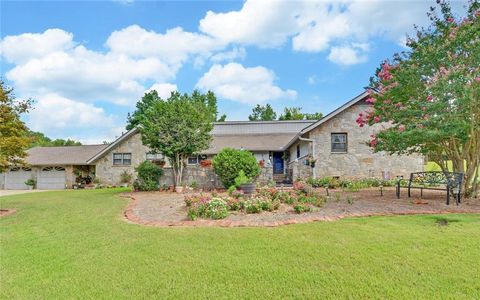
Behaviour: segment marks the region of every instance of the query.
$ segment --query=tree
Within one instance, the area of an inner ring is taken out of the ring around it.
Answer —
[[[134,120],[140,131],[142,136],[142,142],[146,145],[154,152],[163,153],[167,158],[172,166],[174,178],[174,182],[176,186],[181,186],[184,167],[186,159],[191,155],[199,153],[208,148],[211,140],[210,132],[213,128],[212,122],[216,119],[216,99],[213,93],[202,94],[195,92],[191,95],[172,92],[171,96],[166,101],[158,97],[152,98],[147,105],[142,106],[141,111],[136,111],[131,115],[136,118],[129,120]],[[134,124],[129,123],[130,127]]]
[[[436,14],[438,8],[432,8],[428,14],[432,23],[429,28],[416,28],[416,38],[408,38],[407,46],[411,49],[405,52],[394,55],[393,59],[382,63],[376,74],[371,80],[371,87],[375,90],[366,101],[372,106],[367,111],[359,115],[357,122],[360,126],[387,122],[392,125],[373,136],[369,144],[375,151],[386,151],[390,153],[403,154],[420,153],[426,155],[441,166],[444,171],[448,170],[447,162],[452,161],[454,171],[465,173],[465,189],[466,195],[477,195],[479,182],[480,143],[480,6],[478,1],[471,1],[466,18],[462,20],[455,20],[448,3],[443,1],[438,1],[441,17]]]
[[[315,112],[317,113],[311,113],[313,114],[308,113],[304,113],[304,119],[307,120],[320,120],[323,116],[324,115],[320,112]]]
[[[32,99],[24,100],[18,100],[16,99],[12,88],[7,87],[3,81],[0,81],[0,171],[5,171],[11,164],[24,164],[23,158],[26,158],[26,150],[31,140],[28,134],[28,129],[24,122],[20,118],[21,115],[28,112],[32,104]]]
[[[126,129],[130,130],[137,126],[140,122],[141,118],[143,118],[145,111],[151,107],[153,103],[163,100],[158,94],[156,90],[152,90],[151,92],[145,93],[141,100],[136,103],[136,109],[133,114],[128,114],[127,119],[127,124]],[[216,97],[213,92],[209,91],[205,94],[200,93],[199,91],[195,90],[190,97],[195,102],[204,103],[212,117],[212,122],[216,121],[221,122],[225,121],[227,115],[222,115],[217,119],[218,114],[217,107],[217,101]],[[171,97],[172,95],[177,92],[172,92]]]
[[[257,106],[252,109],[252,114],[248,117],[250,121],[271,121],[276,119],[276,114],[270,104],[267,104],[264,106],[257,104]]]
[[[33,147],[40,146],[44,147],[55,146],[75,146],[82,145],[82,143],[81,142],[70,139],[55,139],[53,140],[46,136],[42,133],[41,132],[29,131],[29,135],[31,138],[31,142],[29,146],[30,148]]]
[[[303,120],[304,118],[304,114],[300,112],[302,108],[300,107],[285,107],[284,110],[284,112],[280,115],[279,120]]]

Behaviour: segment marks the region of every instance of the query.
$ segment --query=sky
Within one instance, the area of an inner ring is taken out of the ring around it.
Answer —
[[[146,1],[125,0],[121,1],[0,1],[0,63],[2,79],[14,89],[17,98],[31,98],[35,100],[34,109],[23,118],[31,130],[40,131],[52,138],[70,138],[87,143],[99,143],[113,140],[125,130],[126,118],[147,90],[156,89],[162,97],[167,97],[172,90],[189,93],[196,89],[204,92],[211,89],[217,96],[220,114],[227,114],[227,120],[246,120],[254,105],[270,103],[279,114],[286,106],[301,107],[304,112],[321,112],[326,114],[364,91],[379,64],[397,52],[404,51],[406,34],[414,34],[413,24],[424,26],[429,23],[426,13],[435,1],[401,1],[375,0],[327,1],[323,0],[273,1]],[[461,15],[465,2],[454,2],[454,11]]]

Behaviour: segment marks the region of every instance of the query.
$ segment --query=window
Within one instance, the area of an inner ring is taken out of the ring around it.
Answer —
[[[146,153],[146,160],[153,161],[159,161],[164,160],[164,158],[163,154],[158,153],[154,153],[150,152],[151,153]]]
[[[191,165],[195,165],[199,163],[200,160],[198,156],[190,156],[189,158],[188,156],[188,160],[187,164]]]
[[[114,153],[113,156],[113,165],[131,165],[131,153]]]
[[[346,153],[347,151],[347,134],[345,133],[332,133],[331,136],[331,152],[334,153]]]
[[[296,157],[299,158],[300,158],[301,151],[300,150],[300,144],[297,144],[296,149]]]

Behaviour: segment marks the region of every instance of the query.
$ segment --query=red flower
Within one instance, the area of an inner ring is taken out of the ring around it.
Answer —
[[[453,23],[454,21],[455,20],[451,17],[450,16],[447,20],[449,23]]]

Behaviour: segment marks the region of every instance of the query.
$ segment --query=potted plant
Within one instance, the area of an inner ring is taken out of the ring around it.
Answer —
[[[249,195],[254,193],[256,189],[256,185],[251,178],[247,177],[244,172],[245,171],[241,170],[238,175],[235,179],[235,186],[239,188],[243,191],[244,194]]]
[[[265,159],[264,161],[263,159],[259,161],[259,166],[262,168],[264,168],[265,164]]]
[[[35,180],[31,178],[32,179],[28,179],[25,183],[25,185],[27,185],[29,189],[30,190],[34,189],[36,185],[36,181]]]
[[[205,168],[208,168],[212,166],[212,160],[208,159],[205,159],[200,161],[200,165]]]
[[[308,156],[306,159],[305,164],[311,166],[309,167],[314,168],[316,163],[316,159],[312,159],[314,158],[312,156]]]

